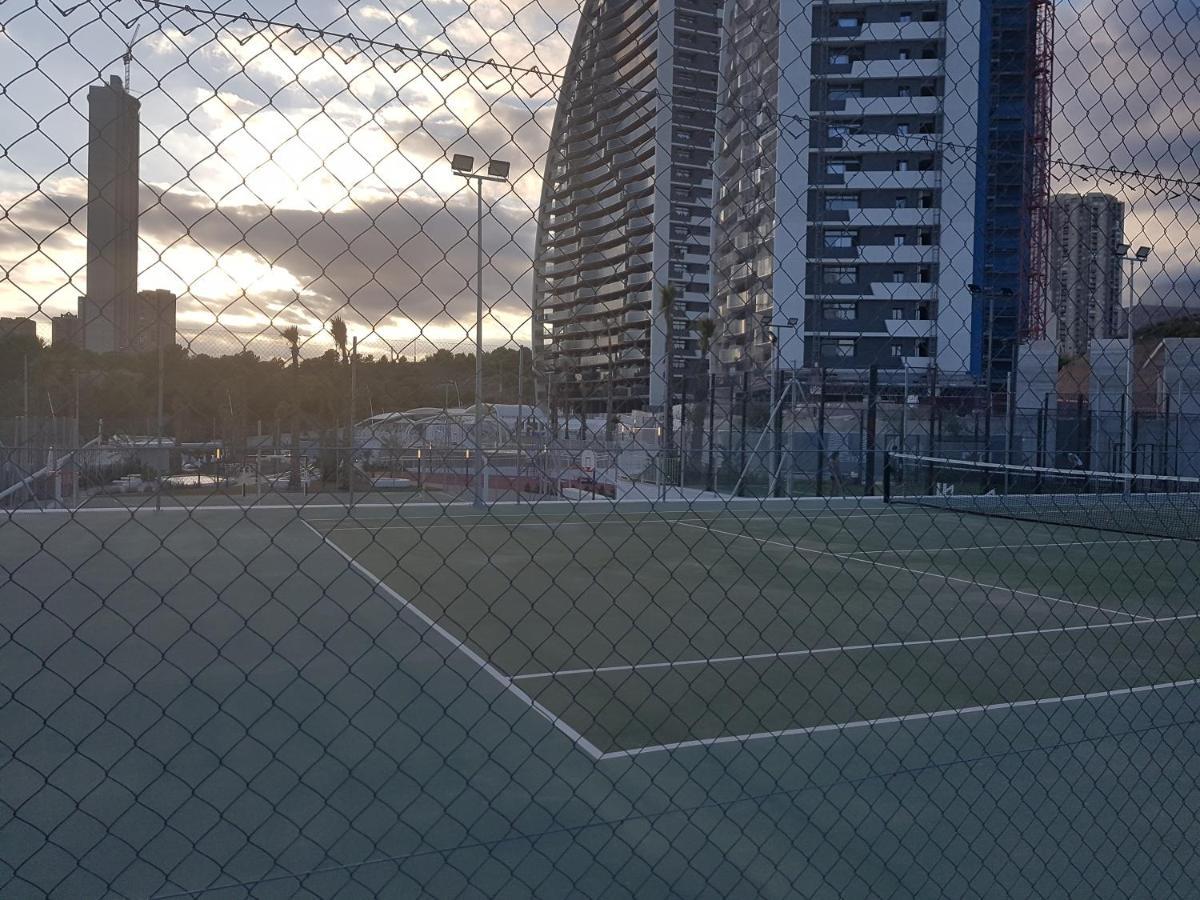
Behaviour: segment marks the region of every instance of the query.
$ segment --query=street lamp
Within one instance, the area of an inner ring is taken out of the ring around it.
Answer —
[[[477,197],[476,241],[477,245],[475,354],[476,358],[475,387],[475,423],[473,445],[475,450],[474,481],[474,506],[478,508],[485,506],[483,478],[482,426],[483,342],[482,338],[483,318],[483,298],[482,283],[483,261],[482,236],[483,202],[482,190],[484,181],[508,182],[510,164],[504,160],[489,159],[485,170],[475,171],[475,160],[473,156],[462,154],[454,154],[451,159],[451,167],[454,173],[469,181],[475,181]]]
[[[1134,266],[1142,266],[1149,258],[1153,248],[1141,245],[1130,257],[1131,244],[1117,243],[1114,249],[1114,255],[1121,267],[1121,274],[1124,275],[1123,261],[1130,262],[1129,280],[1129,301],[1126,311],[1126,333],[1127,349],[1122,441],[1125,473],[1132,476],[1134,472],[1134,437],[1133,433],[1135,396],[1133,359],[1134,351],[1133,309],[1134,303]],[[1124,493],[1132,491],[1132,478],[1124,480]]]
[[[782,459],[774,459],[776,454],[781,456],[780,442],[782,423],[781,418],[776,411],[776,392],[779,375],[778,351],[779,337],[777,329],[787,328],[796,329],[800,320],[796,317],[786,318],[786,324],[770,322],[765,324],[768,331],[771,360],[771,376],[769,409],[771,418],[770,425],[776,433],[776,438],[769,483],[768,496],[774,497],[779,468],[782,468]],[[782,385],[779,385],[780,393],[779,402],[782,406],[783,398]]]

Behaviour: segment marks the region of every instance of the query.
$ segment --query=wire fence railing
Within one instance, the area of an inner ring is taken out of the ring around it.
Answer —
[[[1200,327],[1196,157],[1197,10],[1182,4],[784,0],[394,4],[362,1],[3,0],[0,16],[0,897],[1019,897],[1192,896],[1200,675]]]

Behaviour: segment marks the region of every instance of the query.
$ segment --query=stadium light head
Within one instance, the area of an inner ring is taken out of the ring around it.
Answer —
[[[968,291],[972,294],[977,294],[982,293],[982,288],[978,285],[974,283],[968,283],[967,286]]]
[[[470,173],[474,168],[474,157],[463,154],[454,154],[451,160],[452,169],[456,172],[462,174]]]
[[[1136,259],[1144,262],[1149,256],[1151,252],[1151,248],[1147,246],[1140,246],[1136,252]]]
[[[800,320],[796,317],[790,317],[786,320],[789,327],[797,327]]]
[[[1115,247],[1115,254],[1118,256],[1125,256],[1128,252],[1130,248],[1130,245],[1125,243],[1118,243]]]
[[[500,160],[490,159],[488,165],[488,174],[493,177],[507,179],[510,171],[510,163],[506,161]]]

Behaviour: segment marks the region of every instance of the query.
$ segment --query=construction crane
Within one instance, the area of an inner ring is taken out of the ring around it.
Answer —
[[[131,93],[131,66],[133,58],[133,48],[137,41],[141,28],[142,24],[139,20],[127,43],[126,50],[122,57],[124,65],[124,85],[127,92]]]

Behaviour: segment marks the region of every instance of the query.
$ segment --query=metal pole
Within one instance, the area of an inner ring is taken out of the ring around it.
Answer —
[[[769,417],[766,427],[772,431],[772,452],[768,460],[768,497],[773,497],[775,490],[775,454],[778,450],[778,443],[775,412],[776,390],[776,384],[778,368],[778,356],[776,348],[777,334],[773,328],[769,331],[771,360],[769,399]]]
[[[1129,301],[1126,314],[1126,335],[1127,345],[1125,383],[1125,394],[1123,407],[1123,433],[1124,469],[1127,474],[1132,475],[1134,471],[1133,423],[1135,395],[1134,386],[1134,345],[1132,311],[1133,304],[1134,261],[1130,259],[1129,282]],[[1124,493],[1130,492],[1132,479],[1124,479]]]
[[[516,499],[519,503],[521,496],[522,443],[522,425],[523,375],[523,348],[518,345],[517,401],[516,430],[516,465],[515,469],[516,485]]]
[[[352,347],[350,362],[350,386],[349,409],[347,461],[347,473],[349,489],[349,505],[352,509],[354,502],[354,428],[356,401],[356,370],[358,337],[354,337]]]
[[[988,340],[987,357],[985,371],[985,402],[986,406],[984,436],[985,434],[986,462],[992,462],[992,406],[993,402],[992,389],[993,342],[994,336],[994,294],[989,293],[988,300]]]
[[[156,445],[158,460],[161,464],[162,451],[163,429],[164,379],[164,367],[162,333],[162,307],[161,302],[158,306],[156,334],[157,352],[157,399],[156,422]],[[161,511],[161,498],[163,473],[160,469],[158,473],[155,495],[155,511]]]
[[[714,480],[715,474],[715,388],[716,384],[715,377],[715,372],[709,372],[708,417],[708,461],[706,483],[706,489],[715,492],[716,488]]]
[[[778,489],[778,473],[782,467],[783,457],[783,416],[782,411],[786,396],[782,387],[781,373],[777,371],[772,376],[773,395],[777,380],[779,383],[779,406],[778,410],[772,402],[773,447],[768,495],[772,497],[779,496]]]
[[[743,372],[742,385],[741,410],[740,457],[739,470],[741,474],[735,487],[734,496],[740,496],[740,487],[746,471],[746,445],[747,437],[746,433],[747,427],[750,372],[747,370]]]
[[[482,434],[483,421],[482,400],[483,370],[482,328],[483,310],[482,273],[483,267],[482,232],[483,203],[482,198],[482,179],[476,179],[477,193],[477,216],[476,231],[477,253],[476,290],[476,310],[477,314],[475,342],[476,365],[475,378],[475,415],[474,448],[476,452],[475,465],[475,487],[474,506],[480,508],[484,506]]]
[[[826,402],[826,371],[823,366],[820,371],[819,382],[820,394],[818,402],[817,441],[817,460],[815,486],[815,492],[817,496],[823,496],[823,482],[825,462],[825,436]]]
[[[865,441],[866,454],[865,465],[865,492],[867,496],[874,496],[875,492],[876,468],[876,441],[877,419],[878,381],[878,366],[873,364],[869,370]]]

